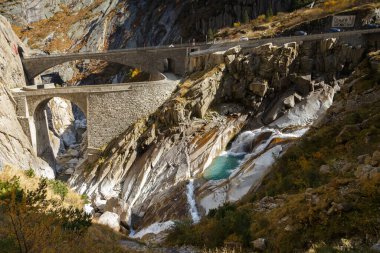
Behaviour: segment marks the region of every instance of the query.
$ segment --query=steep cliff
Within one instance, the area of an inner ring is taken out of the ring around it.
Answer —
[[[274,158],[282,154],[293,140],[297,138],[331,106],[334,95],[350,72],[364,57],[365,45],[348,46],[345,42],[334,39],[330,39],[319,42],[291,43],[279,47],[268,44],[244,52],[238,47],[193,61],[195,73],[186,78],[172,97],[154,114],[129,129],[119,138],[110,144],[96,163],[84,165],[76,171],[70,180],[70,184],[81,193],[85,193],[91,197],[94,205],[102,212],[110,211],[118,214],[124,223],[135,228],[141,228],[156,222],[166,222],[173,219],[194,218],[189,199],[188,184],[194,184],[197,213],[204,214],[224,203],[237,201],[257,187],[268,172]],[[215,177],[213,169],[221,169],[214,159],[226,159],[222,157],[227,157],[227,163],[238,162],[235,166],[227,169],[222,177]],[[237,138],[228,150],[227,145],[243,129],[248,131]],[[170,205],[164,204],[174,200]]]
[[[188,243],[199,246],[216,247],[226,244],[246,247],[261,252],[332,252],[336,251],[367,252],[377,252],[380,246],[378,230],[380,220],[378,211],[379,207],[380,161],[380,81],[379,57],[380,50],[369,54],[359,65],[346,81],[340,85],[341,89],[330,108],[317,124],[300,140],[286,151],[273,166],[272,171],[263,181],[258,190],[251,193],[238,203],[225,205],[221,208],[214,210],[197,225],[193,226],[183,223],[175,228],[169,237],[169,242],[177,244]]]
[[[19,54],[19,47],[26,53],[27,50],[14,33],[9,23],[4,17],[0,16],[0,98],[0,146],[0,157],[2,164],[11,164],[18,168],[27,169],[33,168],[40,175],[51,178],[54,178],[54,171],[49,165],[37,157],[32,147],[28,138],[24,133],[17,119],[15,108],[15,103],[10,93],[10,88],[26,86],[23,69]]]
[[[32,33],[40,33],[40,40],[46,39],[45,43],[50,44],[57,38],[64,36],[72,46],[85,42],[92,44],[89,48],[95,48],[109,43],[110,48],[116,48],[132,46],[155,45],[179,42],[182,38],[185,43],[190,39],[203,40],[209,29],[214,30],[231,25],[235,22],[242,21],[244,14],[250,18],[254,18],[269,11],[273,13],[288,11],[295,5],[293,0],[268,1],[262,0],[244,0],[234,1],[228,0],[218,1],[214,0],[202,1],[159,1],[147,0],[141,1],[117,0],[97,1],[93,0],[85,1],[63,0],[30,0],[26,1],[0,2],[0,9],[16,24],[23,26],[30,22],[29,32],[26,32],[26,37],[33,39]],[[50,26],[57,22],[60,24],[54,32],[50,31],[43,32],[43,25]],[[62,13],[68,14],[68,18],[61,22]],[[67,36],[63,33],[69,29]]]

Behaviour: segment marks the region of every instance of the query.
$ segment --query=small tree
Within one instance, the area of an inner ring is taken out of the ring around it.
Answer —
[[[207,35],[209,40],[211,41],[214,40],[214,33],[212,29],[210,28],[209,27]]]
[[[47,191],[48,183],[46,179],[41,180],[38,189],[31,191],[25,191],[20,188],[18,179],[8,182],[0,182],[0,215],[3,216],[8,225],[3,227],[7,229],[7,234],[13,238],[17,245],[20,253],[37,252],[54,252],[63,247],[66,242],[79,238],[82,234],[91,224],[90,216],[78,209],[63,207],[61,201],[47,199]]]
[[[247,10],[244,10],[242,20],[243,23],[245,24],[249,23],[250,20]]]
[[[267,18],[271,18],[273,15],[273,11],[271,7],[269,7],[269,9],[267,11],[266,16]]]

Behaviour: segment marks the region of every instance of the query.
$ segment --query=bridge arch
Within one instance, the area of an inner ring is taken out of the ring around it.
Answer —
[[[30,83],[36,77],[45,71],[53,67],[67,62],[81,60],[99,60],[138,68],[146,72],[153,74],[165,72],[165,68],[167,65],[167,70],[171,70],[174,74],[181,75],[185,73],[186,70],[187,48],[180,48],[170,49],[172,48],[165,50],[143,50],[145,49],[137,50],[120,50],[92,53],[82,53],[59,55],[48,55],[24,58],[22,60],[25,71]]]
[[[163,62],[164,64],[164,72],[168,72],[175,73],[176,66],[175,66],[176,64],[174,59],[170,58],[166,58],[166,60],[165,58]]]
[[[62,98],[70,102],[78,107],[82,112],[87,120],[87,106],[85,102],[77,99],[74,93],[74,97],[68,96],[43,96],[36,100],[29,103],[30,107],[30,115],[32,119],[31,129],[30,130],[32,134],[32,140],[33,146],[37,155],[44,160],[50,164],[53,168],[57,166],[57,162],[56,158],[57,154],[57,150],[54,150],[53,145],[53,139],[52,134],[56,135],[56,137],[60,137],[60,133],[54,133],[49,127],[49,119],[47,111],[47,105],[52,99],[57,97]],[[61,142],[57,145],[61,148]],[[50,126],[52,126],[52,122],[50,122]]]

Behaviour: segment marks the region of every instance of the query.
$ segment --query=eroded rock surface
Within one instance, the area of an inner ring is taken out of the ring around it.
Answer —
[[[339,41],[330,39],[325,41],[299,44],[289,43],[281,47],[268,44],[244,52],[238,47],[203,58],[195,59],[192,65],[197,72],[186,78],[168,101],[147,119],[141,120],[108,146],[96,164],[85,164],[78,169],[70,179],[70,184],[81,193],[89,194],[100,212],[104,207],[112,205],[110,201],[118,204],[112,210],[119,214],[122,222],[138,229],[154,223],[191,217],[186,195],[186,186],[191,178],[195,178],[194,184],[197,212],[204,213],[228,201],[234,202],[258,187],[274,161],[274,157],[281,155],[294,139],[300,136],[331,106],[334,95],[338,88],[345,80],[344,71],[339,66],[344,65],[351,70],[364,56],[364,48],[343,46]],[[215,181],[208,181],[203,178],[203,173],[213,160],[225,150],[227,145],[242,129],[253,130],[255,137],[246,142],[248,153],[242,165],[226,179]],[[303,63],[306,59],[312,63],[307,71]],[[337,63],[327,68],[326,58]],[[349,50],[349,54],[343,55],[342,48]],[[281,133],[280,129],[288,129]]]
[[[7,163],[26,170],[31,168],[35,170],[38,175],[44,176],[50,178],[54,178],[54,171],[47,163],[37,157],[35,152],[31,146],[29,138],[25,135],[16,115],[16,105],[10,93],[10,88],[26,86],[23,69],[19,54],[22,51],[26,52],[28,49],[24,46],[13,32],[11,27],[4,17],[0,16],[0,158],[3,163]]]

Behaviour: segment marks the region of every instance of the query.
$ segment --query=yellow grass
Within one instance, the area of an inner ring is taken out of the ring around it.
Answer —
[[[373,0],[372,1],[366,0],[328,0],[311,9],[309,8],[302,8],[289,13],[279,13],[272,17],[266,17],[262,15],[255,19],[250,21],[250,23],[239,26],[241,27],[225,28],[220,30],[215,36],[218,39],[227,39],[234,40],[239,39],[242,34],[252,39],[271,36],[293,27],[316,19],[320,19],[339,12],[358,9],[376,8],[380,8],[380,4],[379,1]]]
[[[102,2],[102,0],[96,0],[93,4],[78,11],[79,12],[72,13],[68,7],[64,5],[60,6],[61,10],[48,19],[45,19],[32,23],[28,28],[13,26],[13,28],[17,35],[22,39],[29,38],[29,46],[49,51],[58,51],[62,52],[64,51],[80,49],[81,45],[77,45],[75,49],[70,47],[72,47],[74,43],[68,36],[67,34],[74,24],[79,22],[83,22],[85,23],[92,19],[95,15],[92,10],[99,6]],[[46,42],[43,46],[41,43],[51,32],[55,33],[54,37],[50,42]]]
[[[37,189],[40,179],[40,178],[36,176],[30,178],[30,177],[26,176],[25,171],[17,169],[7,165],[0,173],[0,181],[6,181],[10,180],[15,177],[19,178],[20,185],[23,189],[28,190],[33,190]],[[68,193],[65,198],[63,202],[63,206],[66,207],[72,206],[81,209],[84,205],[84,201],[80,195],[69,189]],[[60,196],[53,193],[52,188],[48,187],[47,195],[49,199],[55,199],[59,200]]]

